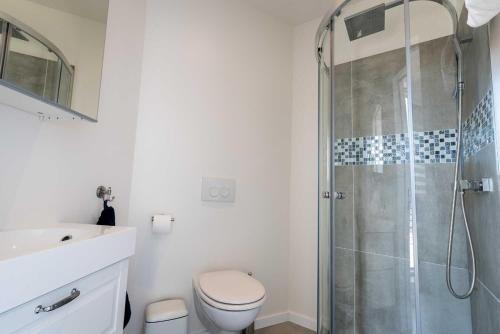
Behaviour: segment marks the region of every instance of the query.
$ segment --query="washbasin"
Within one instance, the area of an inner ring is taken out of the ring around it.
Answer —
[[[55,227],[32,229],[26,229],[6,231],[0,231],[0,260],[23,255],[42,250],[61,246],[65,244],[95,237],[110,229],[108,227],[90,228],[84,226],[62,227]]]
[[[0,314],[35,298],[119,262],[132,256],[135,250],[135,228],[102,226],[83,224],[61,224],[43,228],[0,231]]]

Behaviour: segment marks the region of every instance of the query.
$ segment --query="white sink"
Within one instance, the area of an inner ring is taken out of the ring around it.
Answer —
[[[126,227],[113,227],[82,224],[62,224],[41,229],[30,229],[6,231],[0,231],[0,313],[4,312],[51,291],[120,261],[133,255],[135,247],[135,229]]]
[[[6,231],[0,232],[0,260],[2,260],[46,249],[62,246],[68,243],[90,238],[95,237],[101,234],[102,229],[73,227],[53,227],[41,229],[30,229]]]

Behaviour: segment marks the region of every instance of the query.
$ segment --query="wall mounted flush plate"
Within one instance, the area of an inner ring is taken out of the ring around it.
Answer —
[[[203,177],[202,182],[202,201],[220,202],[224,202],[228,203],[235,202],[236,180],[232,179],[213,178]]]

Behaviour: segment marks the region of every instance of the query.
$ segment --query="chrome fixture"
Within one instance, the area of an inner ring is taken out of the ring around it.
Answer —
[[[451,208],[451,213],[449,225],[449,234],[447,251],[446,272],[446,281],[449,292],[456,298],[463,299],[470,297],[474,290],[476,279],[476,257],[474,248],[471,237],[470,230],[466,213],[464,201],[464,190],[484,189],[484,184],[475,183],[470,181],[461,181],[460,176],[462,173],[460,160],[462,156],[461,152],[463,96],[465,85],[463,79],[463,64],[461,48],[456,33],[455,35],[455,46],[457,51],[458,71],[458,84],[457,88],[458,94],[458,120],[456,160],[455,164],[454,175],[453,194]],[[461,204],[461,213],[463,217],[467,240],[470,252],[472,268],[472,276],[470,285],[466,292],[462,294],[456,292],[451,281],[451,273],[453,246],[454,231],[455,225],[455,213],[457,205],[457,194],[460,194]],[[488,187],[492,186],[487,180],[485,183]],[[464,189],[461,185],[466,186]]]
[[[64,298],[61,300],[49,306],[45,306],[39,305],[35,308],[34,313],[38,314],[42,312],[50,312],[55,310],[71,302],[80,296],[80,291],[77,289],[72,289],[72,290],[69,296]]]
[[[355,14],[348,17],[344,19],[350,41],[353,41],[384,30],[385,28],[385,18],[386,4],[381,4],[376,6]]]
[[[334,199],[341,200],[345,199],[346,198],[345,193],[341,192],[334,192]]]
[[[493,180],[490,178],[484,178],[480,180],[461,180],[460,183],[460,187],[464,192],[466,191],[481,192],[492,192],[493,190]]]
[[[334,192],[333,194],[333,198],[338,200],[342,200],[346,198],[345,193],[341,192]],[[330,192],[326,191],[322,193],[321,196],[324,199],[330,199],[331,197],[331,196]]]
[[[96,196],[106,201],[112,202],[115,198],[116,197],[112,195],[112,191],[111,187],[107,187],[100,185],[102,186],[98,186],[96,190]]]

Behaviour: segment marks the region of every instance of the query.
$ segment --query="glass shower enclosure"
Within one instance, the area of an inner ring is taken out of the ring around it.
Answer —
[[[317,36],[317,50],[319,89],[319,121],[318,290],[318,334],[439,334],[444,333],[471,334],[470,301],[455,298],[447,291],[446,280],[447,239],[454,168],[457,158],[457,118],[460,93],[457,89],[461,70],[459,25],[463,18],[463,1],[441,0],[347,0],[329,13],[320,25]],[[461,216],[457,214],[451,272],[453,285],[459,291],[465,291],[469,283],[467,244]]]

